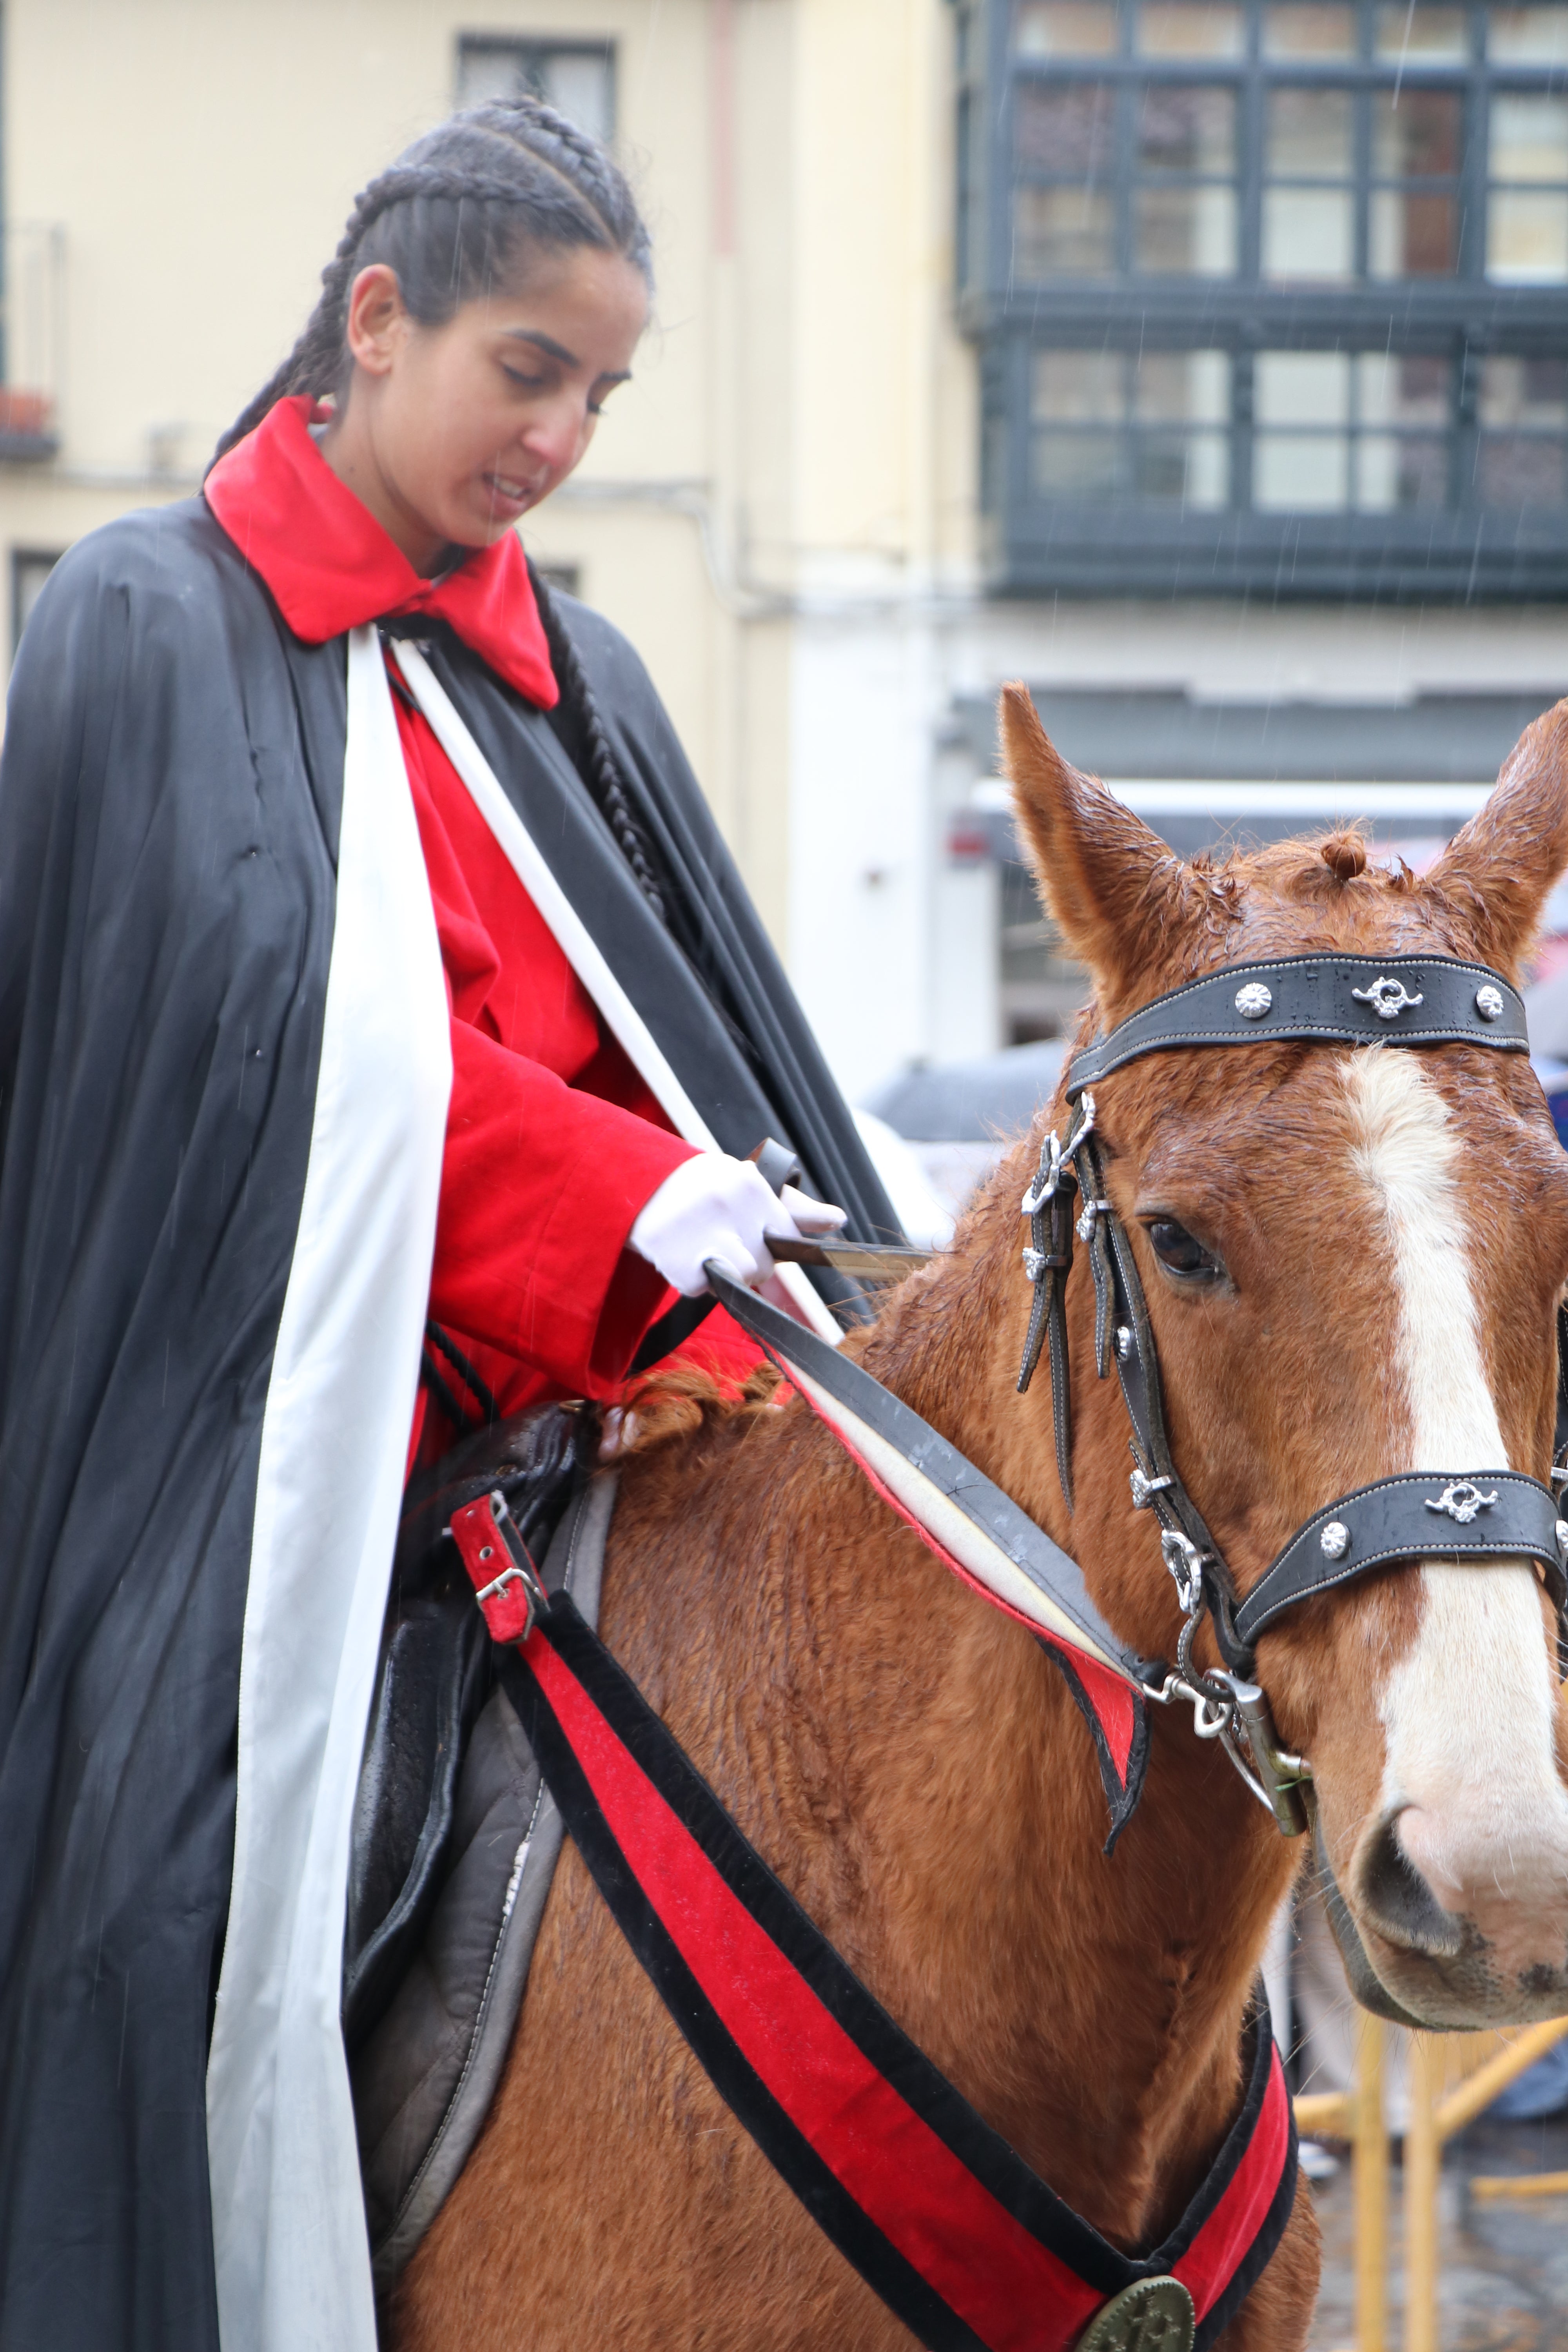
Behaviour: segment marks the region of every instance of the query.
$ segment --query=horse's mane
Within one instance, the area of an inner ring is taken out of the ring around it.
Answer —
[[[679,1363],[656,1369],[627,1391],[620,1456],[640,1455],[695,1443],[740,1420],[750,1420],[770,1408],[781,1377],[771,1364],[756,1366],[738,1390],[734,1382],[722,1382],[695,1365]]]

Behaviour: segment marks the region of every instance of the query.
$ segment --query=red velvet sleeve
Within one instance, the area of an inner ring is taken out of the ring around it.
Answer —
[[[454,1068],[431,1288],[431,1312],[438,1322],[535,1367],[563,1393],[605,1398],[615,1391],[645,1330],[669,1296],[660,1276],[625,1247],[630,1229],[644,1203],[694,1147],[634,1113],[565,1082],[459,1019],[450,1024]]]

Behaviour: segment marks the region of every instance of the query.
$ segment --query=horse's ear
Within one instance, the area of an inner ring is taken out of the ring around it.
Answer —
[[[1568,862],[1568,700],[1561,701],[1531,724],[1504,764],[1498,783],[1477,815],[1460,830],[1426,879],[1426,888],[1460,916],[1479,956],[1513,979],[1532,941],[1546,898]]]
[[[1067,764],[1047,738],[1026,687],[1016,683],[1003,688],[998,707],[1004,765],[1014,790],[1020,827],[1040,897],[1071,954],[1088,966],[1105,997],[1116,996],[1150,980],[1163,982],[1176,931],[1187,911],[1189,872],[1163,842],[1099,782]]]

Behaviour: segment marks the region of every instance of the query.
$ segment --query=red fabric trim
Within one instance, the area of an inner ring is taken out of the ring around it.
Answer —
[[[439,581],[423,580],[366,507],[329,467],[310,431],[314,404],[302,395],[279,401],[258,427],[218,461],[206,478],[205,492],[209,508],[248,564],[262,577],[295,635],[317,645],[372,621],[420,614],[440,618],[500,676],[539,708],[552,709],[560,698],[521,542],[510,529],[488,548],[472,551]]]
[[[492,1642],[516,1643],[523,1640],[530,1629],[533,1604],[527,1583],[519,1570],[497,1526],[489,1494],[452,1512],[451,1533],[471,1582]],[[505,1579],[502,1590],[484,1597],[490,1588]],[[531,1571],[533,1562],[522,1547]]]
[[[1193,2295],[1198,2319],[1202,2319],[1224,2293],[1259,2233],[1279,2189],[1289,2149],[1289,2096],[1277,2042],[1272,2044],[1268,2084],[1250,2142],[1216,2206],[1173,2271]]]
[[[395,707],[425,857],[452,1011],[453,1076],[431,1286],[431,1313],[450,1331],[509,1415],[554,1396],[615,1397],[647,1325],[667,1307],[669,1294],[655,1270],[625,1248],[639,1209],[693,1148],[670,1131],[665,1114],[616,1042],[603,1033],[595,1005],[424,718],[396,698]]]
[[[868,2060],[734,1895],[551,1644],[536,1636],[527,1657],[616,1838],[709,2001],[754,2071],[847,2190],[897,2250],[994,2352],[1066,2352],[1104,2299],[1011,2217]]]
[[[1079,1647],[1056,1635],[999,1596],[952,1555],[897,1494],[890,1489],[849,1437],[844,1426],[829,1415],[809,1391],[791,1379],[790,1383],[853,1459],[877,1494],[955,1576],[994,1608],[1067,1656],[1079,1678],[1106,1738],[1113,1763],[1125,1789],[1136,1723],[1134,1696],[1120,1677]]]

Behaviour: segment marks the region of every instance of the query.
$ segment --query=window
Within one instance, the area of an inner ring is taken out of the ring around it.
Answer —
[[[1489,106],[1487,246],[1489,273],[1499,281],[1516,284],[1560,283],[1568,278],[1568,99],[1510,92],[1493,97]]]
[[[52,458],[59,449],[56,411],[63,329],[65,236],[58,223],[0,224],[0,463],[37,462]]]
[[[1492,358],[1481,363],[1477,495],[1487,507],[1525,512],[1541,506],[1561,509],[1568,499],[1568,363],[1562,360]]]
[[[998,587],[1462,596],[1568,594],[1568,424],[1562,368],[1568,345],[1568,5],[1342,0],[960,0],[960,315],[983,349],[983,477],[992,571]]]
[[[12,651],[14,656],[25,627],[45,582],[59,558],[58,551],[49,552],[13,548],[11,559]]]
[[[1307,352],[1260,352],[1256,360],[1253,504],[1266,512],[1333,512],[1346,508],[1373,513],[1415,508],[1441,509],[1447,504],[1447,447],[1445,431],[1450,411],[1447,362],[1438,358]]]
[[[607,42],[592,43],[463,36],[458,44],[457,101],[460,107],[527,93],[542,98],[594,137],[608,143],[615,132],[614,45]]]
[[[1035,483],[1042,494],[1069,499],[1142,499],[1202,509],[1221,509],[1229,503],[1228,371],[1224,354],[1213,352],[1142,353],[1053,350],[1037,353],[1034,362]]]

